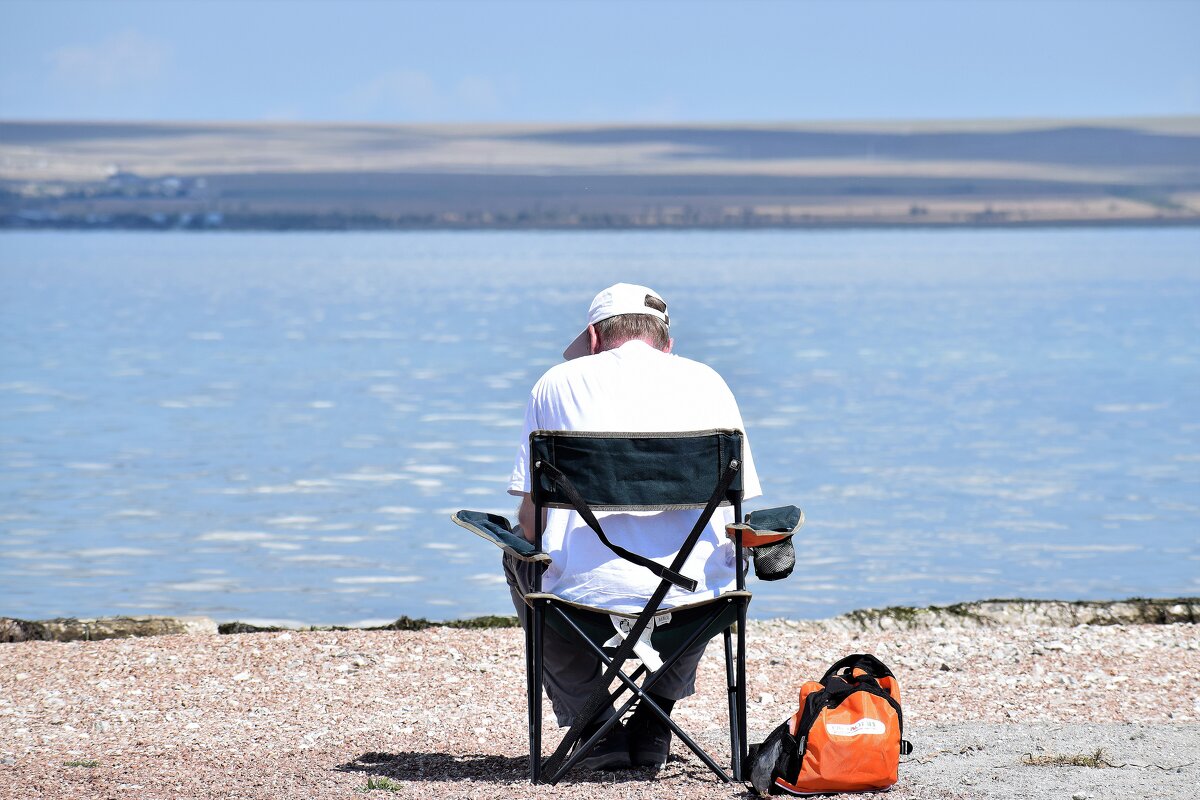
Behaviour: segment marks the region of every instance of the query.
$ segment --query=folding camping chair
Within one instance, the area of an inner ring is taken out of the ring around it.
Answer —
[[[630,709],[640,702],[665,723],[695,755],[725,782],[741,781],[747,756],[745,623],[750,594],[745,587],[744,536],[778,554],[780,542],[791,552],[790,537],[803,522],[802,512],[793,506],[756,513],[745,522],[726,527],[736,547],[736,588],[717,597],[660,611],[660,606],[672,584],[693,592],[697,582],[679,573],[718,506],[732,504],[735,520],[741,520],[742,484],[741,474],[742,432],[720,429],[685,433],[613,433],[536,431],[530,435],[531,497],[535,510],[535,545],[513,531],[506,518],[479,512],[459,511],[452,520],[524,561],[549,562],[550,556],[540,550],[544,508],[574,509],[613,552],[654,572],[662,580],[640,614],[622,615],[573,603],[540,590],[540,570],[533,590],[523,597],[530,611],[525,628],[531,783],[556,783],[610,731]],[[728,694],[731,776],[648,696],[654,684],[689,648],[718,634],[723,634]],[[605,666],[585,706],[553,754],[543,762],[541,735],[543,671],[542,646],[545,624],[564,636],[578,638]],[[593,511],[650,511],[700,508],[699,517],[667,567],[609,542]],[[587,727],[627,692],[633,695],[582,744],[570,752]],[[642,662],[629,674],[622,669],[630,658]],[[761,529],[751,519],[760,516],[775,530]],[[626,617],[617,636],[612,617]],[[790,561],[785,570],[771,572],[781,578],[791,570]]]

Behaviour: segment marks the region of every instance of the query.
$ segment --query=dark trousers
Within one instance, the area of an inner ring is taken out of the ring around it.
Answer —
[[[603,674],[601,661],[579,642],[562,637],[549,626],[543,626],[544,634],[543,657],[545,669],[545,688],[559,725],[569,727],[584,706],[596,680]],[[701,641],[690,648],[655,682],[652,693],[675,701],[695,693],[695,673],[708,641]],[[542,565],[517,559],[505,554],[503,558],[503,567],[517,615],[523,628],[528,625],[528,608],[523,599],[524,594],[531,592],[535,571],[543,569]]]

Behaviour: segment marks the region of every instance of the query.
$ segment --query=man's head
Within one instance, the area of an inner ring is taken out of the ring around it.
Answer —
[[[666,303],[659,294],[644,286],[618,283],[598,293],[589,307],[588,325],[563,353],[567,360],[612,349],[632,340],[642,340],[665,352],[670,352],[673,343],[669,335],[669,320]]]

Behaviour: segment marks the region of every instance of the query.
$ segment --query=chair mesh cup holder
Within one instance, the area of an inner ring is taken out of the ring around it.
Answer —
[[[793,571],[796,561],[795,548],[790,535],[780,541],[770,544],[765,544],[751,549],[755,576],[762,581],[774,581],[788,577]]]
[[[727,525],[727,536],[740,542],[750,551],[756,577],[763,581],[773,581],[785,578],[791,574],[797,561],[793,538],[804,522],[804,512],[796,506],[784,506],[752,512],[747,516],[744,523]]]

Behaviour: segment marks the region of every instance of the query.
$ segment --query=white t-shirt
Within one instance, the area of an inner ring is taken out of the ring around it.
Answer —
[[[707,365],[660,351],[641,341],[632,341],[611,350],[565,362],[551,368],[533,387],[527,406],[522,440],[510,481],[509,494],[529,495],[528,436],[535,429],[610,432],[672,432],[723,428],[745,430],[736,401],[722,378]],[[639,612],[661,580],[645,568],[622,559],[607,548],[574,510],[550,509],[541,547],[553,559],[542,580],[542,588],[572,601],[622,612]],[[660,512],[600,513],[596,515],[608,538],[615,544],[668,566],[699,516],[698,509]],[[699,583],[693,594],[673,586],[662,606],[667,608],[714,596],[735,585],[734,548],[724,535],[725,523],[733,521],[732,507],[720,507],[715,513],[680,572]],[[762,493],[748,444],[744,440],[742,478],[746,500]]]

